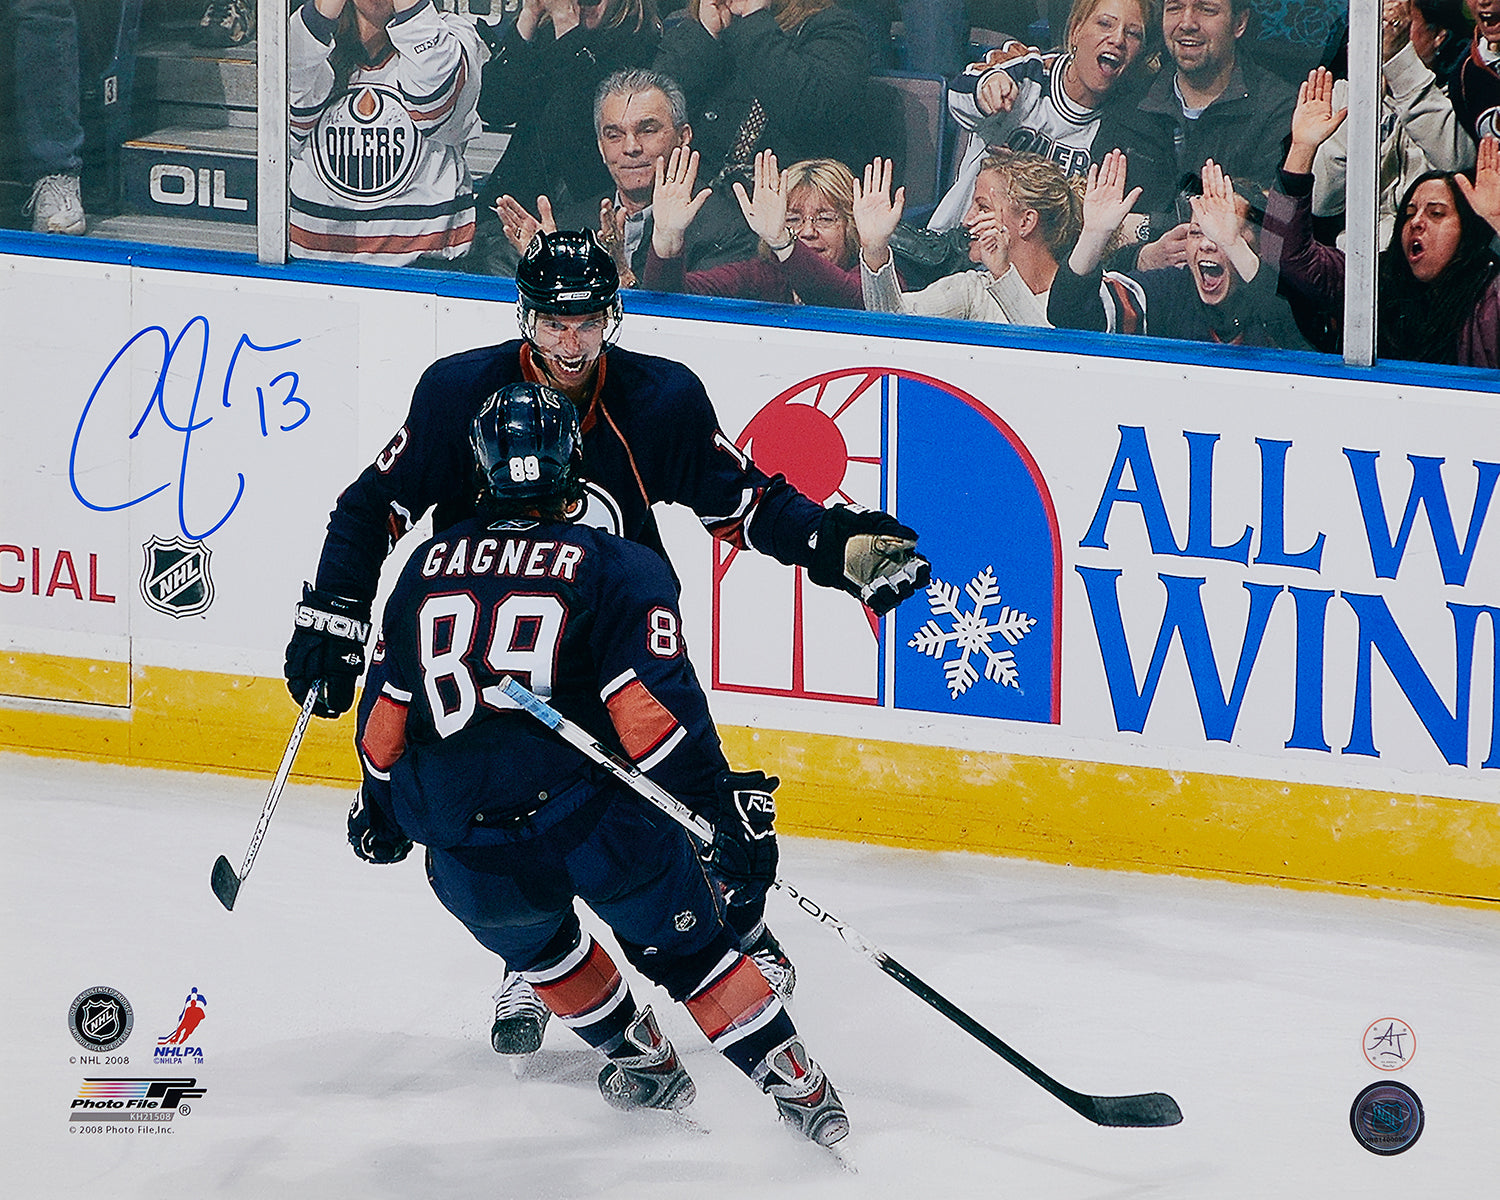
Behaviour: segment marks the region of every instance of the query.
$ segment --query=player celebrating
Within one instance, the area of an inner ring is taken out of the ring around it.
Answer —
[[[640,1011],[608,952],[581,928],[572,903],[580,897],[609,924],[630,963],[686,1007],[715,1048],[774,1099],[782,1115],[819,1145],[847,1135],[848,1120],[833,1085],[807,1053],[778,996],[726,926],[718,899],[684,831],[649,814],[635,797],[523,713],[500,690],[506,676],[518,675],[603,743],[634,758],[653,780],[672,789],[717,827],[710,862],[735,893],[762,896],[776,876],[773,782],[760,772],[730,772],[680,635],[674,581],[659,555],[603,531],[569,524],[583,510],[583,440],[572,403],[551,388],[517,382],[500,388],[471,421],[480,484],[477,513],[420,546],[408,562],[386,606],[382,632],[385,678],[359,738],[366,775],[349,817],[349,839],[362,859],[379,863],[401,861],[415,840],[428,846],[427,871],[434,893],[477,939],[527,979],[550,1010],[608,1059],[597,1080],[606,1101],[619,1108],[681,1108],[694,1100],[695,1087],[648,1008]]]
[[[542,232],[530,243],[517,269],[518,315],[524,339],[449,356],[429,366],[416,386],[406,422],[376,459],[340,496],[328,526],[315,587],[305,587],[286,655],[287,685],[299,703],[315,685],[319,690],[316,714],[334,718],[349,708],[364,661],[364,637],[382,563],[400,537],[430,508],[435,529],[444,529],[474,512],[469,427],[483,402],[508,384],[527,381],[552,386],[572,400],[580,412],[588,508],[581,519],[665,554],[650,506],[658,502],[686,504],[714,536],[806,568],[812,582],[848,591],[882,614],[926,584],[930,565],[915,551],[916,533],[882,512],[818,506],[778,476],[768,478],[724,436],[700,379],[682,364],[612,346],[622,315],[616,265],[590,233]],[[548,1011],[519,973],[511,972],[497,991],[492,1043],[499,1053],[528,1053],[539,1047]],[[786,997],[794,988],[794,969],[763,921],[764,897],[732,903],[727,917],[745,949]],[[366,684],[365,707],[378,691],[378,666]]]

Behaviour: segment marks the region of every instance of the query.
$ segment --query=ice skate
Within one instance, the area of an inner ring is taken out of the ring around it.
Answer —
[[[684,1108],[696,1098],[696,1086],[681,1065],[672,1044],[660,1031],[651,1009],[647,1007],[640,1012],[624,1034],[626,1044],[640,1050],[637,1054],[614,1058],[601,1070],[598,1081],[602,1095],[611,1106],[624,1110],[651,1108],[672,1110]]]
[[[768,927],[762,924],[760,933],[747,945],[743,946],[743,952],[752,959],[784,1005],[789,1004],[792,998],[796,982],[795,968]]]
[[[507,972],[494,996],[496,1004],[491,1034],[492,1046],[496,1053],[507,1055],[524,1055],[536,1052],[541,1046],[545,1028],[551,1013],[528,982],[517,972]]]
[[[780,1115],[806,1137],[827,1148],[843,1138],[850,1132],[847,1115],[835,1089],[819,1065],[808,1057],[798,1037],[794,1037],[770,1052],[751,1076],[752,1080],[775,1099]]]

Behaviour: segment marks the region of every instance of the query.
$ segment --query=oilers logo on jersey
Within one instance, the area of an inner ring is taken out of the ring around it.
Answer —
[[[315,168],[320,179],[334,193],[350,200],[378,202],[403,192],[409,182],[417,164],[417,133],[410,114],[395,89],[375,84],[363,84],[327,107],[319,118],[313,142]]]
[[[604,531],[619,536],[625,536],[625,520],[618,501],[607,489],[592,481],[585,481],[584,510],[576,519],[577,523]]]

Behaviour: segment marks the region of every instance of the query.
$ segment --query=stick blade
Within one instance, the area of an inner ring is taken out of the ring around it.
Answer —
[[[214,893],[226,909],[232,911],[241,885],[241,880],[227,859],[221,855],[214,864],[211,877],[211,885]]]
[[[1086,1096],[1087,1105],[1079,1108],[1080,1112],[1101,1126],[1118,1127],[1166,1127],[1182,1123],[1183,1115],[1176,1101],[1166,1093],[1152,1093],[1123,1096]]]

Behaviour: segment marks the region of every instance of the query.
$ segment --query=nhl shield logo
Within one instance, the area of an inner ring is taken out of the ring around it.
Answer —
[[[313,141],[315,171],[332,191],[350,200],[375,202],[387,199],[404,191],[417,165],[417,134],[411,118],[397,91],[380,85],[362,84],[329,106],[320,117]]]
[[[209,569],[211,553],[206,544],[175,537],[168,539],[153,536],[143,548],[145,559],[141,583],[141,595],[150,607],[173,617],[186,617],[204,612],[212,603],[214,591]]]
[[[123,994],[111,987],[93,987],[79,994],[70,1007],[68,1020],[70,1032],[80,1045],[91,1051],[108,1051],[116,1048],[128,1038],[133,1027],[133,1009]]]

